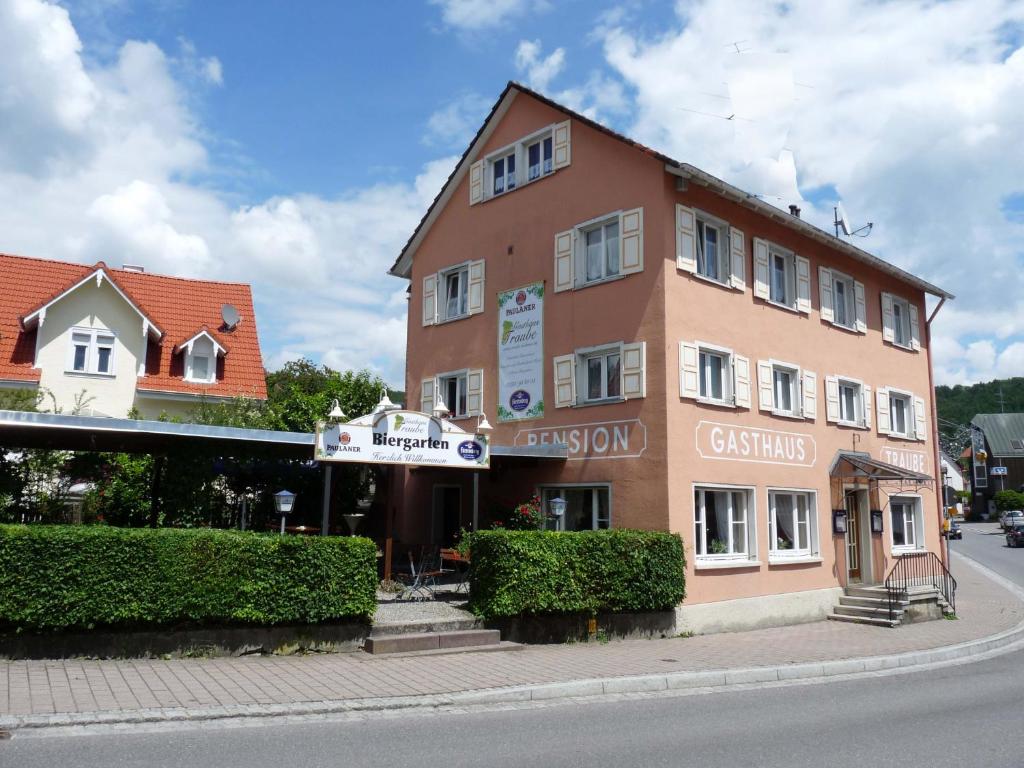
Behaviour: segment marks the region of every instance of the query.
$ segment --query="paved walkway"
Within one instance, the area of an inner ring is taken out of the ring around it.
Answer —
[[[528,647],[514,652],[475,652],[433,656],[375,657],[361,653],[291,657],[258,657],[164,660],[68,660],[0,662],[0,717],[82,713],[127,713],[143,710],[185,709],[199,717],[202,710],[247,705],[289,704],[451,693],[601,678],[784,665],[896,654],[950,646],[1004,632],[1024,621],[1024,606],[1012,592],[994,583],[958,558],[953,563],[960,586],[958,600],[959,621],[934,621],[891,629],[824,621],[797,626],[697,637]]]

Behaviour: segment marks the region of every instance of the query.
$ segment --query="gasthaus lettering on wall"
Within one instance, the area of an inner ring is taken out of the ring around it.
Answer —
[[[530,446],[556,444],[565,444],[568,448],[568,460],[599,459],[619,459],[640,457],[646,449],[646,428],[639,419],[631,419],[522,430],[515,435],[514,444],[518,446]]]
[[[507,422],[539,418],[544,416],[543,387],[543,315],[544,283],[539,282],[498,294],[498,393],[497,414],[499,422]]]
[[[697,450],[701,458],[812,467],[816,460],[816,445],[812,435],[711,422],[701,420],[696,429],[696,440]]]
[[[486,436],[447,428],[435,417],[413,411],[392,411],[342,424],[322,423],[317,425],[315,458],[322,461],[439,466],[476,469],[489,468],[489,448]]]

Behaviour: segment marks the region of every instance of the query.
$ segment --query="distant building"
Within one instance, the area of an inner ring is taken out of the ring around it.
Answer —
[[[972,442],[970,454],[972,502],[976,511],[994,513],[994,494],[1002,490],[1019,490],[1024,484],[1024,413],[1002,413],[998,414],[978,414],[972,420]]]
[[[944,451],[940,451],[940,480],[943,484],[947,494],[946,506],[955,508],[957,516],[963,514],[963,504],[958,494],[965,489],[965,482],[961,466],[950,456]]]
[[[138,267],[112,268],[101,262],[92,266],[0,254],[0,389],[25,389],[41,392],[43,409],[87,415],[124,417],[134,410],[145,418],[185,415],[200,402],[244,397],[266,399],[266,386],[250,287],[245,284],[188,279],[150,274]]]

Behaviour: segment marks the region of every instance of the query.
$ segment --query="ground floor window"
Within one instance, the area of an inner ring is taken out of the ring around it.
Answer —
[[[817,539],[815,493],[802,491],[777,490],[768,492],[769,511],[770,555],[774,558],[799,557],[809,557],[817,554]]]
[[[594,486],[549,486],[541,489],[541,498],[546,521],[544,526],[551,530],[576,531],[606,529],[611,527],[610,485],[596,485]],[[551,501],[554,497],[566,500],[565,511],[559,520],[551,516]]]
[[[923,548],[923,523],[920,498],[912,497],[892,497],[890,500],[892,540],[893,550],[914,550]]]
[[[752,490],[748,488],[724,488],[696,487],[695,492],[695,533],[694,538],[697,558],[710,560],[719,559],[751,559],[755,551],[752,511]]]

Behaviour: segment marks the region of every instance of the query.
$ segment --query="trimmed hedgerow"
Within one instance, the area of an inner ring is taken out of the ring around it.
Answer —
[[[580,532],[518,531],[482,531],[470,534],[471,568],[470,606],[474,612],[486,619],[525,615],[612,612],[633,612],[667,610],[677,605],[685,595],[685,564],[682,540],[677,534],[617,529],[613,530]]]
[[[340,619],[370,620],[375,610],[376,547],[368,538],[283,536],[217,530],[127,529],[98,526],[34,526],[0,525],[0,627],[33,630],[55,630],[103,627],[151,627],[185,622],[262,624],[315,623]]]

